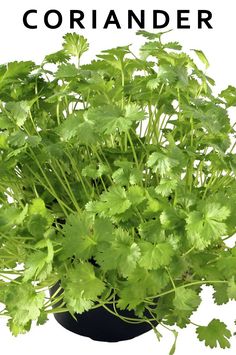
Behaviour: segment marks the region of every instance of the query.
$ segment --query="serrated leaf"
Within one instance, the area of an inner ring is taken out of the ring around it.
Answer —
[[[121,229],[117,229],[113,234],[113,238],[111,238],[110,244],[105,244],[98,247],[98,251],[95,256],[96,260],[104,271],[112,270],[117,269],[120,274],[124,276],[128,276],[135,268],[140,257],[140,251],[139,246],[135,243],[127,232]]]
[[[18,126],[21,127],[25,122],[29,113],[31,107],[31,103],[30,103],[26,101],[22,101],[20,102],[9,102],[7,103],[6,108],[10,113]]]
[[[67,221],[63,228],[64,237],[61,243],[63,248],[61,254],[60,252],[60,257],[64,259],[74,256],[83,260],[85,260],[92,256],[92,254],[97,242],[95,237],[92,231],[93,219],[91,216],[84,212],[82,215],[72,214],[67,218]]]
[[[209,66],[209,62],[202,50],[198,50],[194,49],[193,50],[196,54],[198,57],[202,62],[205,66],[207,69]]]
[[[187,224],[186,226],[187,234],[189,240],[197,249],[201,250],[205,248],[209,245],[215,240],[223,236],[227,233],[226,224],[222,222],[228,217],[230,213],[229,209],[217,203],[207,203],[198,211],[194,211],[190,213],[186,220]]]
[[[66,279],[62,281],[62,285],[65,291],[64,298],[66,302],[68,309],[73,313],[82,313],[87,310],[91,308],[99,295],[104,291],[105,285],[102,280],[96,277],[93,266],[89,263],[85,263],[81,264],[77,264],[72,268],[68,270]]]
[[[125,106],[124,110],[123,110],[117,106],[113,105],[107,105],[90,109],[86,112],[85,116],[85,120],[89,121],[94,127],[95,131],[105,134],[110,134],[114,133],[117,129],[121,132],[127,131],[131,126],[134,121],[138,121],[143,120],[145,116],[142,110],[141,110],[134,104],[130,104]]]
[[[207,326],[199,326],[196,331],[198,335],[198,339],[205,342],[205,345],[211,347],[209,348],[214,348],[218,346],[218,345],[223,349],[231,347],[228,339],[232,338],[231,337],[231,332],[229,331],[224,323],[217,319],[213,319]]]
[[[146,222],[141,223],[139,226],[139,233],[142,238],[153,243],[160,242],[164,240],[164,236],[162,232],[162,227],[159,218],[155,218],[157,219],[152,219]]]
[[[227,286],[224,284],[220,285],[222,284],[217,285],[217,284],[213,286],[215,291],[213,295],[214,300],[217,305],[219,305],[226,304],[229,300],[229,298],[227,294]]]
[[[155,189],[156,192],[164,197],[169,196],[175,189],[178,183],[178,181],[176,179],[172,178],[162,178],[159,184]]]
[[[23,279],[24,281],[28,281],[35,278],[40,281],[42,281],[46,279],[48,275],[50,275],[52,268],[51,260],[49,261],[47,257],[48,257],[47,253],[44,252],[40,250],[39,250],[29,256],[26,260],[25,265],[26,270],[25,270]]]
[[[179,163],[178,161],[172,158],[171,158],[164,154],[159,152],[153,152],[148,159],[147,163],[148,167],[151,167],[154,173],[159,172],[162,177],[166,176],[170,173],[171,173],[172,168],[178,165]]]
[[[168,49],[181,50],[182,48],[182,47],[179,42],[167,42],[169,43],[165,43],[164,46],[164,47]]]
[[[162,32],[157,32],[157,33],[145,31],[146,30],[139,30],[138,32],[137,30],[137,35],[141,35],[150,40],[160,39],[162,36],[163,35],[170,32],[171,30],[166,31]]]
[[[20,147],[24,146],[26,142],[27,136],[23,131],[15,131],[9,136],[8,141],[9,145],[15,147]]]
[[[231,299],[236,300],[236,284],[234,276],[228,283],[227,294],[230,300]]]
[[[172,207],[167,207],[160,215],[160,220],[162,225],[164,229],[169,230],[174,230],[182,224],[182,220],[178,214],[176,209]]]
[[[31,216],[30,217],[27,224],[27,228],[31,235],[32,235],[37,238],[42,238],[46,230],[46,225],[47,227],[48,222],[46,218],[39,214],[35,214]]]
[[[9,136],[8,132],[0,132],[0,149],[7,149],[8,147],[8,134]]]
[[[29,214],[32,215],[37,215],[46,216],[47,212],[47,210],[44,201],[40,198],[35,198],[34,200],[33,198],[31,205],[29,207]]]
[[[68,54],[67,54],[62,50],[56,52],[45,56],[44,61],[48,63],[54,63],[52,64],[62,63],[66,63],[69,59],[70,58]]]
[[[175,291],[175,296],[173,302],[174,307],[179,310],[186,311],[191,311],[196,310],[199,305],[201,301],[201,299],[199,295],[193,290],[185,288],[181,287],[183,288],[177,288]]]
[[[28,321],[35,320],[40,316],[40,310],[42,309],[44,301],[44,292],[36,293],[34,287],[28,283],[24,283],[19,285],[11,285],[6,296],[5,303],[10,316],[15,325],[21,328],[27,325]]]
[[[63,141],[68,141],[72,138],[78,133],[81,122],[80,115],[78,114],[72,114],[67,117],[65,121],[64,121],[58,126],[56,130],[57,132],[60,136]]]
[[[114,229],[113,225],[109,219],[105,218],[96,218],[94,224],[94,230],[95,238],[100,242],[104,241],[111,242],[113,239],[113,233]]]
[[[13,206],[3,207],[0,208],[0,230],[8,230],[14,226],[14,225],[18,225],[22,223],[25,219],[27,215],[28,211],[28,205],[24,205],[26,206],[23,209],[23,210],[17,208]]]
[[[78,76],[78,70],[74,64],[66,63],[68,64],[61,64],[58,68],[57,72],[55,74],[55,78],[59,79],[68,78],[73,78],[77,76]]]
[[[103,217],[111,217],[123,213],[131,206],[131,202],[128,200],[127,195],[125,189],[119,186],[111,186],[110,189],[102,194],[99,201],[86,204],[86,208],[87,210],[93,212],[98,213]]]
[[[1,73],[0,76],[0,85],[5,81],[11,79],[23,78],[28,74],[29,74],[35,65],[34,62],[30,61],[18,61],[20,62],[14,61],[16,62],[9,62],[5,67],[4,65],[4,70],[1,76]]]
[[[223,97],[225,100],[228,108],[229,107],[236,106],[236,88],[230,85],[227,88],[220,93],[220,97]]]
[[[63,48],[67,54],[80,58],[84,52],[85,53],[88,50],[89,46],[89,45],[86,38],[83,36],[76,33],[68,33],[63,37],[64,39]]]
[[[158,243],[154,246],[151,242],[143,241],[139,243],[139,246],[141,250],[141,255],[139,263],[140,266],[143,267],[148,270],[157,269],[161,267],[166,266],[170,263],[173,255],[173,250],[171,246],[167,243]]]
[[[136,206],[135,207],[141,204],[145,199],[145,191],[140,186],[136,185],[137,186],[132,186],[128,189],[127,193],[127,197],[130,202],[131,202],[132,206]]]

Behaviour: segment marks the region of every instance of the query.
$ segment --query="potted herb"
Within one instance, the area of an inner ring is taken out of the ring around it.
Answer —
[[[236,298],[236,249],[230,238],[234,235],[236,227],[235,210],[236,193],[235,174],[236,162],[234,152],[235,131],[228,115],[228,108],[236,105],[236,89],[230,86],[217,96],[211,91],[215,81],[204,73],[209,63],[201,50],[195,50],[196,59],[202,61],[199,68],[178,42],[163,42],[163,33],[156,34],[140,31],[147,41],[141,46],[139,58],[133,54],[129,45],[104,51],[88,64],[80,65],[81,55],[88,50],[88,43],[84,37],[74,33],[65,35],[62,50],[46,56],[41,65],[35,65],[32,61],[10,63],[0,66],[0,249],[0,301],[3,305],[0,315],[8,316],[8,325],[13,335],[29,331],[33,321],[42,324],[46,322],[48,314],[54,313],[59,322],[70,330],[99,340],[114,341],[130,338],[152,328],[159,339],[162,325],[174,333],[174,343],[169,354],[174,353],[178,333],[174,326],[184,328],[191,323],[191,317],[201,302],[201,291],[204,284],[214,288],[214,301],[219,305]],[[231,332],[217,316],[208,324],[196,325],[197,337],[209,347],[230,347]]]

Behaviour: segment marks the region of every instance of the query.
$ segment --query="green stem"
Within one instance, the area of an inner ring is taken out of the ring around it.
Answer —
[[[127,131],[128,140],[129,140],[133,154],[134,160],[138,169],[139,169],[139,164],[135,149],[130,135],[129,131]]]
[[[81,212],[81,209],[78,204],[74,194],[71,188],[70,183],[69,183],[65,173],[61,166],[57,160],[55,160],[55,162],[61,172],[62,175],[66,184],[66,186],[65,185],[61,179],[59,175],[59,173],[58,175],[55,169],[54,171],[57,176],[59,180],[60,182],[61,180],[62,185],[73,203],[75,207],[78,212]],[[65,187],[67,186],[67,188]]]
[[[29,114],[30,120],[37,135],[40,136],[39,131],[38,133],[37,128],[35,124],[32,116],[31,111],[29,111]]]
[[[190,282],[192,283],[182,285],[167,291],[166,291],[154,296],[148,296],[147,299],[159,298],[160,297],[170,294],[176,291],[176,289],[189,287],[194,286],[208,284],[226,284],[229,282],[227,281],[213,280],[211,281],[200,281]]]
[[[71,153],[70,153],[68,149],[65,153],[69,159],[72,166],[74,170],[76,175],[78,178],[78,182],[80,182],[87,198],[90,199],[90,195],[86,187],[82,176],[77,166],[76,162]],[[85,182],[86,182],[88,187],[91,189],[91,185],[88,183],[86,179],[85,178]]]
[[[66,216],[68,216],[66,209],[71,212],[74,212],[65,202],[60,199],[53,188],[51,189],[50,185],[48,186],[45,184],[39,176],[40,175],[36,174],[28,165],[27,169],[28,168],[32,174],[45,189],[56,199],[58,203],[65,215]]]
[[[167,267],[165,268],[167,272],[169,277],[174,290],[176,289],[176,286],[172,277],[170,273],[168,268]]]
[[[57,122],[58,126],[59,126],[61,122],[60,121],[60,104],[58,100],[56,107],[56,112]]]

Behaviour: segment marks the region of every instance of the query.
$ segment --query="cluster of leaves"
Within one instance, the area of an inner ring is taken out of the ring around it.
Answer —
[[[152,325],[157,337],[161,337],[153,322],[158,321],[160,325],[186,327],[191,321],[191,316],[201,303],[201,285],[211,285],[214,289],[214,301],[220,305],[236,298],[236,247],[228,246],[227,241],[236,231],[235,207],[236,193],[235,171],[236,161],[231,141],[236,137],[228,115],[228,108],[236,105],[236,89],[230,86],[217,96],[213,95],[214,81],[204,72],[209,63],[201,50],[195,50],[195,54],[202,63],[202,70],[189,55],[183,52],[180,44],[176,42],[162,43],[163,33],[138,32],[147,40],[140,48],[140,57],[134,56],[129,45],[106,50],[89,64],[81,65],[81,57],[88,48],[87,39],[74,33],[65,35],[62,50],[46,56],[41,66],[30,62],[12,62],[0,67],[0,302],[4,305],[0,314],[9,317],[8,325],[14,335],[28,331],[33,320],[43,325],[49,313],[68,310],[71,314],[83,312],[98,306],[103,307],[125,321],[142,320]],[[208,325],[198,325],[196,331],[199,339],[209,346],[229,347],[231,334],[224,323],[214,318]],[[60,288],[47,300],[44,291],[60,281]],[[118,312],[125,309],[133,311],[133,318],[127,319]],[[173,328],[175,342],[170,353],[174,352],[177,334]]]

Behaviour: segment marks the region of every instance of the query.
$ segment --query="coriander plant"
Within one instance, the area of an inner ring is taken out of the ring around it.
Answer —
[[[62,50],[46,56],[40,66],[30,61],[13,62],[0,66],[0,301],[2,305],[0,315],[8,317],[8,325],[13,335],[29,331],[33,320],[42,325],[46,322],[48,314],[68,311],[72,314],[85,312],[100,306],[127,322],[149,322],[159,339],[161,326],[173,331],[174,343],[169,353],[174,354],[178,329],[192,323],[191,317],[201,303],[201,290],[204,285],[214,288],[214,301],[218,306],[236,298],[236,247],[231,239],[236,231],[235,128],[230,122],[228,108],[236,105],[236,88],[230,86],[218,95],[213,94],[214,80],[206,75],[208,61],[201,49],[186,54],[178,42],[163,42],[163,33],[139,32],[147,41],[141,46],[139,57],[132,53],[131,46],[118,47],[104,51],[88,64],[81,64],[81,57],[89,48],[86,38],[75,33],[65,34]],[[217,317],[208,324],[195,324],[197,337],[208,346],[230,348],[231,331]],[[50,297],[44,292],[59,281],[61,287]],[[135,318],[127,318],[119,314],[123,309],[134,310]],[[153,326],[152,321],[158,321],[158,327]]]

